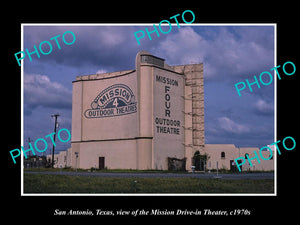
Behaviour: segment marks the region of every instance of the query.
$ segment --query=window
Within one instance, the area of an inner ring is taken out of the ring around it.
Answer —
[[[225,152],[221,152],[221,159],[225,159]]]

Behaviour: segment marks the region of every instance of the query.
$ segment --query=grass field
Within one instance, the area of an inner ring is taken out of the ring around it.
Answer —
[[[231,180],[209,179],[181,178],[127,178],[95,177],[74,176],[39,174],[32,174],[24,173],[24,193],[274,193],[274,182],[272,179],[258,180]]]
[[[112,173],[120,173],[118,172],[127,173],[186,173],[188,174],[190,172],[186,171],[179,171],[159,170],[145,170],[125,169],[106,169],[98,170],[100,169],[95,170],[94,168],[88,169],[80,169],[79,167],[78,172],[91,172]],[[57,172],[61,171],[66,172],[73,172],[76,170],[73,168],[61,168],[63,169],[57,168],[24,168],[24,171],[46,172]],[[239,173],[272,173],[275,171],[260,171],[254,170],[256,171],[243,171]],[[219,173],[232,173],[231,171],[222,169],[219,169]],[[210,170],[210,172],[215,173],[217,173],[216,172],[215,168],[214,170]]]

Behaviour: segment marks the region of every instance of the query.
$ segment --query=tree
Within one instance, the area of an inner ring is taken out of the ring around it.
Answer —
[[[198,171],[203,171],[204,169],[204,165],[206,170],[206,165],[209,158],[210,158],[207,153],[201,154],[199,150],[197,150],[194,154],[193,159],[192,157],[192,162],[195,167],[195,170]]]

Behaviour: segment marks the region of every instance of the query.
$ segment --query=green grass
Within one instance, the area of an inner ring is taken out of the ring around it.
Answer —
[[[126,169],[101,169],[103,170],[97,169],[92,168],[90,169],[79,169],[76,171],[81,172],[91,172],[112,173],[191,173],[187,171],[179,171],[159,170],[146,170]],[[29,171],[48,172],[58,172],[61,170],[64,172],[73,172],[76,170],[73,168],[68,167],[70,168],[61,168],[63,169],[57,168],[24,168],[24,171]],[[275,171],[243,171],[241,172],[234,172],[237,173],[272,173]],[[220,169],[218,172],[220,173],[218,174],[229,173],[233,173],[229,170]],[[215,169],[209,171],[212,173],[216,173],[218,171]],[[198,171],[195,173],[203,173],[203,171]],[[207,174],[208,170],[206,170]]]
[[[183,178],[125,178],[95,177],[73,176],[58,175],[38,174],[32,174],[24,173],[24,193],[274,193],[274,182],[272,179],[258,180],[231,180],[209,179]]]

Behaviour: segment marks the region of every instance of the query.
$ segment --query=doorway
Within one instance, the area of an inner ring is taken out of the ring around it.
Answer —
[[[234,160],[230,160],[230,171],[233,172],[238,172],[238,169],[236,164]],[[242,162],[242,160],[238,160],[238,163],[241,164]],[[240,167],[242,171],[242,164]]]
[[[99,169],[101,170],[105,168],[105,157],[99,157]]]

